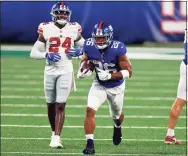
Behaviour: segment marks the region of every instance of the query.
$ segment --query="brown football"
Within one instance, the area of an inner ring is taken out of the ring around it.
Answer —
[[[85,68],[86,70],[86,72],[90,70],[93,72],[94,68],[95,68],[93,63],[88,60],[89,61],[86,61],[82,62],[82,64],[81,73]]]

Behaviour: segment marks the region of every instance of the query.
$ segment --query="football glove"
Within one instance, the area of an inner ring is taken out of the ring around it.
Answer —
[[[50,61],[54,62],[58,62],[61,58],[62,57],[58,54],[60,53],[46,53],[45,58],[46,56],[46,60],[47,59]]]
[[[73,57],[77,57],[83,55],[82,48],[78,47],[74,47],[70,49],[67,55]]]
[[[105,81],[111,79],[111,77],[112,75],[106,71],[102,70],[98,68],[96,68],[97,70],[97,74],[99,78],[101,81]]]
[[[82,79],[86,77],[88,77],[92,75],[92,71],[87,69],[85,69],[82,71],[81,71],[83,64],[83,62],[82,62],[79,69],[78,68],[77,78]]]

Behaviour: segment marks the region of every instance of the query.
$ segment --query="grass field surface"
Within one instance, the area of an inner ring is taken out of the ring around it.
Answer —
[[[52,155],[63,155],[67,156],[72,155],[82,155],[82,151],[85,145],[85,139],[83,123],[87,101],[87,95],[92,82],[93,76],[82,80],[76,79],[76,82],[78,91],[71,94],[67,102],[66,113],[66,119],[61,137],[63,143],[64,149],[52,149],[48,146],[50,141],[51,132],[47,117],[47,112],[43,90],[43,73],[45,61],[41,60],[33,60],[28,57],[2,57],[1,60],[1,155],[3,156]],[[166,134],[168,119],[170,108],[176,96],[177,87],[179,79],[179,69],[180,61],[150,60],[131,60],[133,68],[133,75],[131,79],[127,80],[124,102],[124,109],[125,119],[123,125],[123,142],[118,146],[114,146],[112,142],[113,124],[112,120],[109,115],[109,110],[106,102],[98,111],[96,120],[97,126],[95,133],[95,141],[96,155],[101,155],[105,156],[112,155],[116,156],[121,155],[127,155],[131,156],[138,155],[155,155],[186,156],[186,110],[184,107],[177,125],[176,134],[177,138],[183,141],[183,145],[177,146],[169,146],[162,143]],[[73,60],[76,75],[79,60]]]

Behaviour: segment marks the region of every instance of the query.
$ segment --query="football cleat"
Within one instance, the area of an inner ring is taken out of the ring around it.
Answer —
[[[55,135],[51,137],[51,141],[49,145],[50,147],[55,148],[63,148],[63,144],[62,146],[60,139],[60,136],[56,135]]]
[[[175,136],[166,136],[164,142],[166,144],[170,144],[168,145],[174,144],[178,145],[182,144],[181,141],[177,140]]]
[[[121,143],[122,137],[121,127],[117,128],[114,126],[113,139],[113,144],[115,145],[119,145]]]
[[[83,150],[83,154],[87,155],[91,155],[95,154],[94,143],[92,139],[88,139],[87,142],[85,149]]]

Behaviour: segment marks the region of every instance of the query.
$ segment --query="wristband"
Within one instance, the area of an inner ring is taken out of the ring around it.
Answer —
[[[120,72],[122,73],[123,79],[128,78],[129,78],[129,71],[127,70],[121,70]]]

